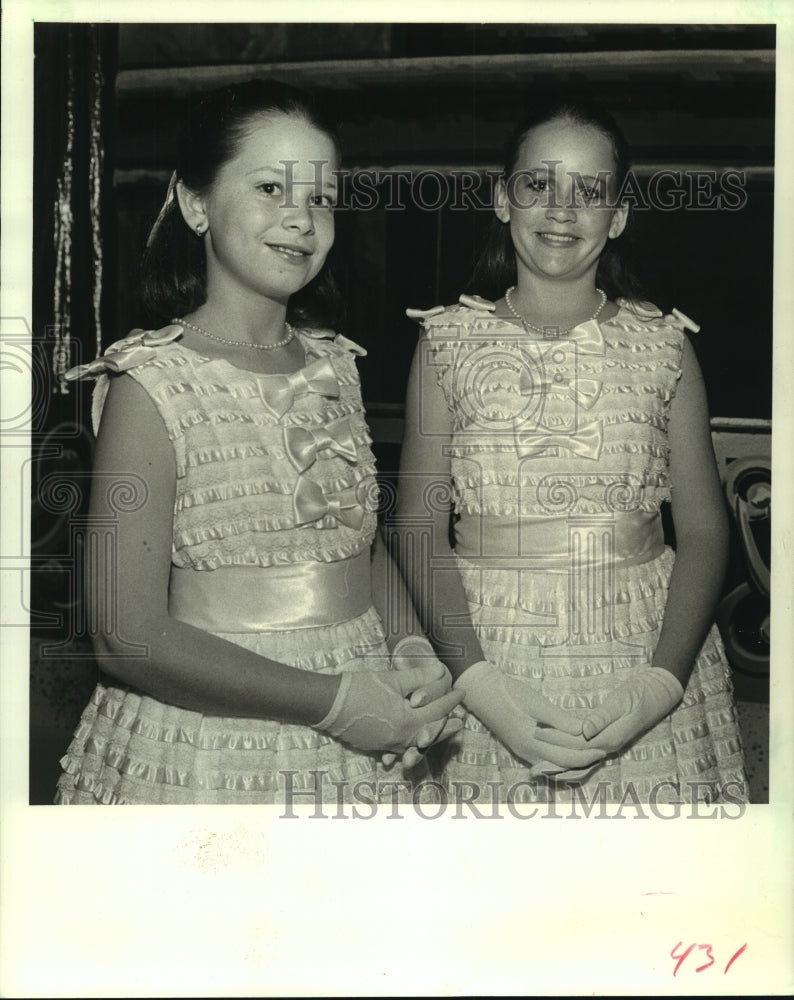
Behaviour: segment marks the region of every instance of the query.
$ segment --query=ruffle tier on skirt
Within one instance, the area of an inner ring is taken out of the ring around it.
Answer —
[[[399,763],[386,770],[378,755],[362,754],[311,728],[267,720],[215,717],[169,705],[112,682],[98,684],[61,763],[64,772],[58,783],[56,804],[265,804],[292,802],[297,806],[312,805],[314,801],[356,803],[407,801],[434,793],[424,763],[403,775]],[[303,669],[332,674],[342,669],[372,669],[379,656],[385,670],[390,664],[379,617],[372,608],[362,616],[332,626],[280,632],[220,634],[221,638],[237,643],[261,655]]]
[[[667,548],[659,558],[638,565],[617,567],[608,587],[593,588],[589,594],[572,595],[568,573],[485,568],[457,558],[472,617],[486,658],[508,673],[524,679],[550,700],[563,708],[584,709],[599,705],[630,672],[649,666],[661,630],[674,554]],[[441,781],[450,796],[480,794],[483,803],[497,795],[502,800],[541,802],[577,800],[615,802],[725,802],[747,801],[741,742],[729,668],[717,629],[713,627],[700,651],[682,702],[670,715],[623,750],[609,757],[582,782],[575,785],[540,778],[529,780],[529,765],[517,758],[470,713],[465,713],[465,729],[442,751]]]

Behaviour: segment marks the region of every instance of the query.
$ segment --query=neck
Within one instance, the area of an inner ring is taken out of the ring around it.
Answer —
[[[260,297],[246,299],[236,295],[232,297],[214,294],[209,289],[206,301],[189,316],[193,322],[211,332],[235,340],[256,343],[265,343],[278,341],[284,336],[286,319],[286,303]]]
[[[511,304],[523,317],[538,327],[555,327],[567,329],[587,319],[599,306],[602,298],[595,284],[594,273],[580,279],[563,283],[537,280],[530,276],[519,275],[518,283],[511,294]]]

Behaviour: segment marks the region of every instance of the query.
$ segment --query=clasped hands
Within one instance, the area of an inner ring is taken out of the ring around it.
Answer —
[[[390,669],[342,672],[340,685],[330,713],[315,727],[364,752],[381,752],[383,763],[389,767],[400,756],[405,770],[412,768],[422,759],[423,753],[430,745],[457,733],[463,721],[448,715],[462,700],[464,694],[452,690],[452,679],[447,669],[437,658],[428,640],[420,636],[410,636],[399,640],[392,653]]]
[[[675,676],[663,668],[646,667],[632,672],[594,709],[574,710],[557,707],[524,680],[504,673],[486,660],[469,667],[452,686],[448,670],[436,658],[428,641],[422,637],[407,637],[399,641],[392,654],[392,670],[344,673],[332,710],[317,727],[359,749],[382,754],[382,760],[388,767],[400,756],[405,770],[415,766],[430,745],[453,735],[462,727],[462,721],[448,715],[462,701],[515,755],[531,765],[530,776],[544,775],[558,781],[582,781],[610,754],[616,753],[663,719],[683,699],[683,688]]]
[[[532,765],[530,775],[537,776],[543,774],[556,780],[581,781],[597,767],[607,755],[618,751],[664,718],[683,698],[683,687],[668,670],[649,667],[633,672],[612,691],[598,707],[590,710],[566,710],[556,706],[537,692],[525,681],[504,673],[485,660],[467,669],[453,687],[464,691],[464,704],[517,756]]]
[[[433,675],[429,681],[412,690],[408,699],[412,709],[424,706],[432,707],[434,701],[449,693],[455,698],[455,707],[462,702],[463,693],[452,691],[453,682],[450,672],[437,657],[429,640],[422,636],[406,636],[398,641],[392,653],[392,668],[399,671],[420,669]],[[401,755],[403,770],[409,770],[422,760],[428,747],[445,740],[459,731],[463,725],[463,719],[446,715],[442,718],[425,723],[417,733],[414,741]],[[385,753],[381,759],[386,766],[391,766],[397,758],[397,754]]]

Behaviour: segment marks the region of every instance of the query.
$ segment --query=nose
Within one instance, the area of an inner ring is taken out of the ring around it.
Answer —
[[[559,171],[555,171],[555,176],[559,182],[549,193],[546,214],[547,218],[556,222],[575,222],[577,218],[576,209],[576,199],[571,176],[560,176]]]
[[[553,201],[547,206],[546,217],[549,219],[559,223],[568,222],[575,222],[577,218],[576,209],[571,198],[557,194],[557,201]]]
[[[286,228],[310,236],[314,231],[314,218],[308,197],[301,197],[300,193],[293,193],[291,202],[287,201],[282,218],[282,225]]]

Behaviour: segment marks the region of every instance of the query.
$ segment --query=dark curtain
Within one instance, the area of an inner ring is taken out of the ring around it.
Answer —
[[[115,110],[113,92],[117,58],[117,27],[86,24],[36,24],[34,36],[33,287],[32,295],[33,413],[30,489],[31,733],[30,756],[30,802],[51,802],[60,758],[97,674],[82,616],[80,557],[81,523],[88,500],[93,441],[90,425],[90,387],[63,382],[64,369],[95,357],[103,329],[115,328],[115,217],[111,176]]]

